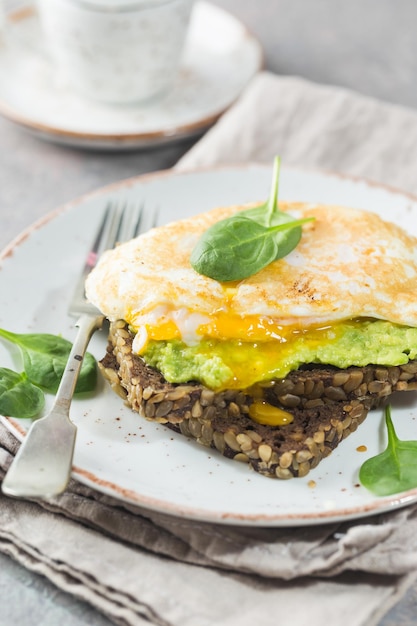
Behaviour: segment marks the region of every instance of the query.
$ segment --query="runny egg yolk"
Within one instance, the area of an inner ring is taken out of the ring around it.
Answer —
[[[256,400],[249,406],[249,416],[255,421],[261,424],[273,426],[282,426],[287,425],[293,422],[294,418],[292,414],[278,407],[272,405],[263,400]]]
[[[166,312],[158,320],[150,319],[151,323],[146,324],[145,316],[141,319],[145,323],[140,327],[133,343],[133,351],[137,354],[146,355],[149,343],[173,342],[178,341],[189,347],[208,359],[219,358],[224,365],[228,367],[232,375],[223,381],[216,389],[245,389],[257,382],[286,375],[296,345],[302,344],[304,348],[313,349],[322,344],[331,342],[337,335],[340,324],[316,326],[302,328],[300,324],[283,325],[269,317],[249,316],[241,317],[223,312],[207,317],[188,315],[179,317],[176,313],[170,314]],[[194,319],[194,325],[189,323]]]
[[[196,339],[206,338],[224,340],[238,340],[252,342],[277,341],[281,343],[285,343],[295,337],[315,330],[322,336],[322,331],[330,328],[330,324],[303,327],[298,323],[283,325],[278,323],[272,318],[265,316],[249,316],[241,317],[224,313],[218,313],[205,318],[204,322],[195,327],[194,331]],[[173,318],[168,313],[156,323],[148,323],[144,320],[148,340],[162,341],[179,340],[184,340],[181,330]],[[134,320],[131,325],[136,326],[138,320]]]

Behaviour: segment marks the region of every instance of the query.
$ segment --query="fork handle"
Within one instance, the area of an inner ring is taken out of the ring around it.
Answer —
[[[83,359],[92,336],[94,332],[102,327],[105,317],[97,313],[86,313],[81,315],[75,325],[78,329],[66,366],[64,370],[51,412],[58,412],[63,414],[69,418],[69,412],[76,385],[82,365]]]
[[[63,492],[67,486],[71,472],[76,435],[76,427],[69,418],[69,411],[84,356],[93,333],[102,326],[105,317],[97,314],[83,314],[75,324],[79,329],[71,350],[51,411],[45,416],[33,422],[6,474],[2,484],[3,494],[16,497],[49,497]]]

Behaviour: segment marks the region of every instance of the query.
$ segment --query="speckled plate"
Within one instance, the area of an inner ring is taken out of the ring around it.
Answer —
[[[201,1],[195,5],[179,74],[173,89],[165,98],[147,105],[106,105],[87,100],[74,93],[68,85],[62,83],[48,58],[43,42],[35,9],[28,7],[10,15],[5,33],[0,35],[0,113],[42,138],[73,146],[111,150],[143,148],[197,135],[213,123],[236,99],[244,87],[263,64],[263,54],[259,43],[236,18],[216,6]]]
[[[122,500],[186,518],[236,524],[282,526],[306,525],[363,517],[417,502],[417,490],[385,498],[377,498],[359,485],[358,472],[363,461],[386,447],[382,410],[373,411],[357,431],[349,437],[307,477],[288,481],[271,480],[252,472],[246,465],[225,459],[215,451],[207,449],[161,426],[147,421],[132,413],[102,381],[94,397],[74,399],[71,415],[78,428],[73,477],[86,484]],[[72,340],[75,330],[66,314],[68,299],[106,201],[110,198],[121,197],[134,201],[145,200],[148,207],[158,207],[160,223],[206,210],[216,206],[264,199],[269,191],[271,166],[250,165],[240,167],[183,173],[164,172],[132,179],[103,189],[63,207],[28,229],[2,253],[0,275],[0,326],[16,332],[32,331],[61,333]],[[337,203],[370,210],[417,233],[417,199],[361,181],[321,173],[282,168],[280,193],[281,199]],[[400,439],[416,439],[417,394],[410,392],[393,400],[393,419]],[[105,353],[106,333],[97,333],[91,344],[91,351],[99,358]],[[7,427],[21,438],[27,425],[24,420],[2,418]],[[0,344],[0,365],[8,367],[20,367],[4,344]]]

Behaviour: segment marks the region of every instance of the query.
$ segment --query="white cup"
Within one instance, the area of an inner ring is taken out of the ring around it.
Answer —
[[[92,99],[109,103],[131,103],[149,100],[161,96],[169,90],[175,80],[187,32],[193,0],[36,0],[47,47],[61,79],[81,94]]]

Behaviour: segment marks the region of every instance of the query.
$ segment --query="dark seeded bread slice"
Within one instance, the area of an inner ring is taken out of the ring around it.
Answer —
[[[100,365],[103,374],[131,408],[150,420],[159,422],[203,445],[217,449],[225,457],[245,462],[262,474],[283,479],[305,475],[336,447],[340,441],[354,431],[365,418],[369,409],[377,406],[395,391],[417,389],[417,361],[398,367],[368,366],[364,368],[351,367],[346,370],[314,366],[297,370],[286,377],[264,385],[262,389],[265,400],[292,413],[294,418],[291,424],[275,427],[258,424],[249,417],[249,407],[253,399],[249,394],[236,390],[227,390],[216,393],[197,383],[169,384],[158,371],[147,366],[142,359],[132,354],[132,337],[125,323],[120,321],[110,325],[108,350]]]

